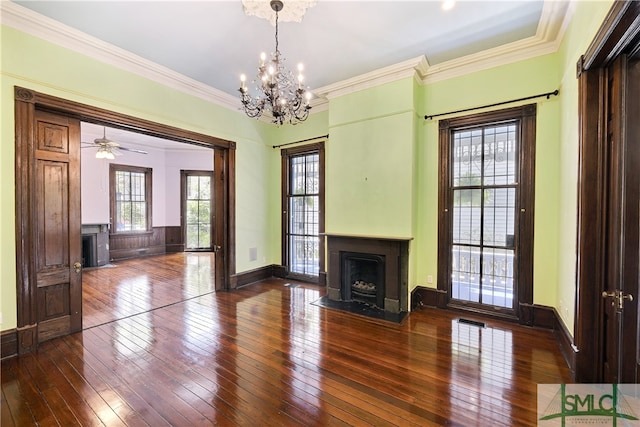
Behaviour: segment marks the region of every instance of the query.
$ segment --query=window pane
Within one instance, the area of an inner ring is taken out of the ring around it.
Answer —
[[[480,251],[476,248],[454,245],[452,249],[452,298],[475,302],[480,302]]]
[[[481,198],[482,190],[478,189],[474,190],[454,190],[453,223],[453,243],[480,244],[480,229],[482,208],[481,205]]]
[[[514,247],[514,228],[515,206],[515,188],[494,188],[485,190],[484,229],[484,244],[494,246],[503,246]]]
[[[516,171],[516,163],[517,159],[515,155],[517,150],[516,143],[516,124],[511,125],[495,127],[485,129],[484,156],[484,181],[485,185],[501,185],[512,184],[516,181],[515,177]]]
[[[199,183],[199,199],[208,200],[212,199],[211,198],[211,178],[208,176],[200,176]]]
[[[198,248],[207,248],[211,246],[211,239],[210,230],[211,228],[209,224],[202,223],[198,225],[198,234],[199,232],[198,241]]]
[[[482,303],[489,304],[509,308],[513,308],[514,274],[513,264],[514,254],[514,250],[496,249],[485,248],[483,254],[483,272]]]

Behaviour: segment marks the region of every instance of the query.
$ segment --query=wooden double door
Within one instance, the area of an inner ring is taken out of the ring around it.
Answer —
[[[603,289],[601,295],[603,306],[603,343],[602,378],[605,383],[637,383],[640,379],[638,352],[638,285],[640,270],[640,60],[621,55],[604,72],[607,97],[605,138],[606,142],[606,155],[608,159],[606,221],[605,267]]]
[[[638,316],[640,269],[640,19],[640,1],[614,2],[610,12],[589,48],[577,65],[580,93],[580,149],[578,213],[577,295],[575,337],[575,382],[640,383],[640,344]]]
[[[18,353],[33,352],[39,342],[82,330],[82,270],[80,180],[80,119],[92,116],[103,123],[138,129],[150,129],[155,136],[171,136],[174,140],[195,141],[211,146],[214,165],[213,191],[215,200],[213,242],[218,250],[216,255],[215,278],[217,290],[227,289],[232,268],[228,254],[233,244],[230,222],[233,206],[229,181],[234,166],[233,143],[81,105],[16,87],[16,234]]]

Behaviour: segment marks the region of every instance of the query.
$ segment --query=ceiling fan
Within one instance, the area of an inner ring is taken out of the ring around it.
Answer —
[[[86,145],[81,148],[97,148],[96,158],[102,158],[112,160],[117,156],[122,155],[121,150],[142,154],[149,154],[145,151],[131,148],[122,147],[119,143],[106,138],[106,127],[103,127],[103,138],[96,138],[93,143],[81,142]]]

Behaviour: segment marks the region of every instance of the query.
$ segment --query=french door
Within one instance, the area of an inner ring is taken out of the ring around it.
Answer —
[[[518,124],[514,122],[494,124],[468,129],[454,130],[452,134],[452,198],[452,250],[450,291],[451,298],[459,301],[499,307],[510,310],[514,309],[517,272],[513,265],[516,256],[515,235],[515,226],[518,219],[516,204],[519,188],[516,176],[518,165]]]
[[[323,269],[324,253],[324,238],[320,235],[324,230],[324,147],[321,143],[282,151],[283,184],[282,194],[283,226],[283,263],[287,275],[317,282],[320,273]]]
[[[521,107],[440,121],[439,246],[439,267],[438,288],[447,294],[448,305],[522,319],[522,323],[530,323],[532,299],[533,181],[535,138],[535,105]]]
[[[185,251],[212,251],[214,202],[213,191],[214,176],[212,171],[192,171],[182,170],[181,175],[182,199],[182,226],[184,234]]]

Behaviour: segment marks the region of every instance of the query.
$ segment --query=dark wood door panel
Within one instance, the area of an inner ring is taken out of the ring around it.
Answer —
[[[43,341],[81,329],[81,277],[80,268],[75,264],[81,262],[81,245],[79,151],[80,137],[79,121],[45,112],[35,111],[35,130],[34,155],[35,173],[33,187],[35,191],[35,225],[34,229],[35,249],[36,313],[38,341]]]
[[[68,162],[57,162],[38,160],[36,164],[36,171],[37,177],[36,182],[38,230],[37,274],[52,269],[69,269],[69,244],[68,240],[69,230],[69,213]]]

